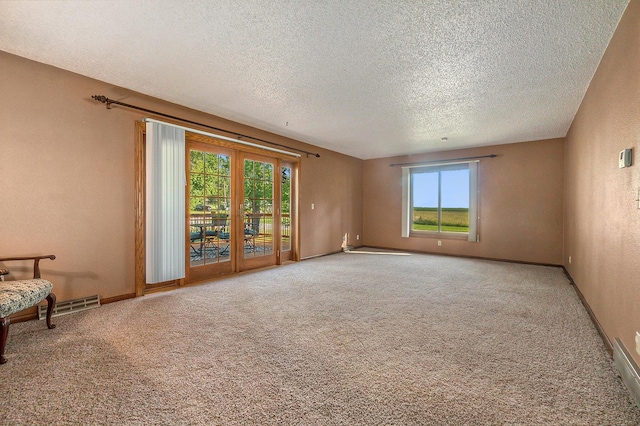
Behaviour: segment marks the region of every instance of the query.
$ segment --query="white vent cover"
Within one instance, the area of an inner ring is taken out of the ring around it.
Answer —
[[[616,338],[613,347],[614,362],[619,375],[626,386],[629,390],[633,399],[638,407],[640,407],[640,371],[634,361],[625,348],[620,339]]]
[[[99,295],[95,295],[62,302],[57,302],[53,312],[52,317],[60,316],[90,309],[100,307],[100,302]],[[38,319],[42,320],[46,318],[47,309],[47,305],[38,305]]]

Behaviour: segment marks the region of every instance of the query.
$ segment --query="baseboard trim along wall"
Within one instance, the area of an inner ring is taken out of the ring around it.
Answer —
[[[586,300],[569,273],[563,265],[564,272],[589,315],[601,338],[609,354],[613,357],[616,370],[622,381],[630,392],[632,399],[640,409],[640,370],[637,365],[620,339],[616,338],[613,344],[605,332]]]
[[[367,245],[365,246],[356,247],[356,249],[361,248],[367,248],[385,250],[399,252],[434,255],[439,256],[445,256],[461,258],[482,260],[502,262],[519,264],[552,267],[561,267],[563,265],[557,264],[534,262],[487,257],[466,255],[451,253],[446,253],[430,251],[407,249],[403,249],[388,247]]]
[[[591,308],[573,279],[567,270],[563,265],[562,269],[569,280],[575,291],[581,301],[598,332],[604,344],[606,349],[611,356],[613,356],[613,346],[611,341],[605,332]]]
[[[342,248],[341,250],[332,252],[325,253],[304,257],[300,259],[301,261],[313,259],[317,258],[331,255],[335,254],[340,253],[342,252]]]
[[[130,294],[126,294],[112,297],[108,298],[101,299],[101,304],[107,304],[124,300],[135,298],[135,293],[128,293]]]
[[[614,344],[613,356],[615,365],[619,375],[626,386],[629,390],[632,398],[640,409],[640,370],[635,362],[620,339],[616,338]]]

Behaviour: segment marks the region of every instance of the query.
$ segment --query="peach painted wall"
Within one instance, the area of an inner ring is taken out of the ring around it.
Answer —
[[[635,350],[634,332],[640,331],[640,211],[637,199],[640,183],[640,1],[632,0],[623,16],[576,115],[566,139],[565,150],[565,242],[564,263],[610,340],[620,338],[640,365],[640,356]],[[628,168],[618,169],[618,153],[625,148],[633,148],[633,165]]]
[[[359,246],[361,242],[356,240],[356,235],[362,235],[363,231],[362,197],[363,161],[335,153],[325,151],[320,158],[311,159],[303,164],[301,181],[305,183],[300,195],[300,222],[301,234],[308,241],[306,246],[314,250],[302,250],[302,258],[340,251],[344,233],[348,234],[349,244]]]
[[[321,157],[302,158],[300,168],[301,256],[306,257],[339,251],[343,233],[362,233],[362,160],[328,151],[156,99],[102,82],[12,55],[0,51],[0,257],[40,254],[56,254],[56,261],[42,261],[43,275],[52,281],[59,301],[98,293],[103,299],[134,294],[134,138],[135,121],[150,114],[120,107],[109,109],[89,97],[101,94],[113,99],[291,146],[321,153]],[[6,264],[15,278],[28,276],[31,264]],[[310,212],[311,202],[317,207]]]
[[[562,261],[563,191],[563,139],[547,140],[401,157],[387,158],[364,161],[364,245],[417,251],[560,265]],[[465,240],[413,237],[401,238],[401,167],[390,167],[389,164],[462,158],[495,154],[496,158],[481,159],[479,165],[479,226],[480,242],[474,243]],[[442,246],[437,246],[437,240],[442,240]]]

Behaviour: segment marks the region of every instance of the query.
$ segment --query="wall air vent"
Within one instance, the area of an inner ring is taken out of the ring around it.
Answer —
[[[613,347],[614,362],[618,373],[624,383],[629,390],[633,399],[638,407],[640,407],[640,371],[632,358],[619,338],[616,338]]]
[[[93,295],[95,296],[90,296],[67,301],[57,302],[52,315],[53,317],[65,315],[90,309],[100,307],[100,302],[99,295]],[[38,319],[41,320],[46,319],[47,305],[38,305]]]

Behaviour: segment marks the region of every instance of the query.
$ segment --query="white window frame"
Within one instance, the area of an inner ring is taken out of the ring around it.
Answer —
[[[446,162],[434,164],[418,164],[402,167],[402,231],[401,236],[404,238],[415,237],[418,233],[421,236],[434,236],[446,238],[454,238],[466,235],[469,242],[479,242],[479,236],[477,231],[478,215],[478,166],[479,160],[474,161],[454,162]],[[431,170],[436,171],[441,170],[443,166],[457,165],[464,164],[468,165],[469,173],[469,230],[468,234],[462,233],[430,231],[412,231],[413,214],[412,209],[412,174]]]

